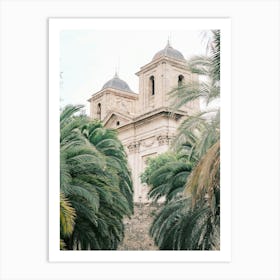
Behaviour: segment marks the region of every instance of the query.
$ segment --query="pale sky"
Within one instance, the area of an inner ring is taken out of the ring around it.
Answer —
[[[86,101],[94,93],[100,90],[104,84],[114,76],[116,69],[118,70],[119,77],[127,82],[130,87],[134,92],[138,93],[138,78],[135,74],[140,68],[151,61],[155,53],[161,50],[166,46],[168,38],[170,38],[171,46],[181,52],[186,59],[194,55],[205,54],[205,44],[203,40],[202,31],[196,30],[177,31],[175,30],[158,31],[150,30],[137,31],[133,32],[129,31],[106,31],[84,30],[66,30],[61,32],[60,37],[60,65],[62,74],[61,91],[61,106],[68,104],[82,104],[86,105],[86,110],[89,114],[89,102]]]

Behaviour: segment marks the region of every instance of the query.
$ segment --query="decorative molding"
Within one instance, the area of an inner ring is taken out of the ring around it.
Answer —
[[[175,136],[173,135],[163,134],[161,134],[157,136],[152,136],[148,138],[137,141],[130,142],[127,146],[129,153],[138,153],[140,150],[140,146],[147,148],[152,147],[155,143],[157,140],[158,146],[165,145],[170,145]]]
[[[129,114],[129,112],[131,108],[127,107],[131,104],[127,102],[127,101],[120,98],[117,98],[116,101],[116,107],[120,110],[128,114]]]
[[[105,88],[93,94],[92,95],[87,101],[92,102],[96,101],[96,100],[105,95],[113,95],[119,97],[117,96],[123,97],[134,100],[138,100],[139,97],[137,93],[128,92],[115,89],[109,88]]]
[[[159,135],[157,138],[159,145],[159,146],[167,144],[168,145],[169,145],[174,137],[167,135]]]
[[[130,143],[127,147],[129,151],[129,153],[134,153],[139,152],[140,147],[140,143],[139,141],[135,141],[135,142]]]
[[[142,140],[140,140],[141,145],[144,147],[151,147],[154,143],[156,139],[156,138],[157,137],[153,136]]]

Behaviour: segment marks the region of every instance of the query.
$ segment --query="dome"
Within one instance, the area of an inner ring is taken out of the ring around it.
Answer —
[[[103,85],[102,90],[107,88],[111,88],[120,90],[128,92],[133,92],[129,87],[127,83],[119,78],[117,74],[117,72],[114,77],[108,81]]]
[[[171,47],[170,42],[169,44],[169,40],[165,48],[162,50],[158,52],[154,55],[153,60],[155,60],[161,57],[168,57],[173,58],[179,60],[185,60],[184,55],[183,57],[182,53],[175,49]]]

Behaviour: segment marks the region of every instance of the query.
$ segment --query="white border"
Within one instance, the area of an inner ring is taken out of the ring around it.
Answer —
[[[160,18],[148,18],[142,19],[138,18],[104,19],[49,19],[49,260],[53,262],[86,262],[90,261],[95,262],[155,262],[229,262],[231,259],[231,187],[231,107],[230,62],[231,52],[230,48],[231,44],[230,39],[230,19],[214,19]],[[59,97],[60,93],[59,88],[59,35],[62,30],[96,29],[101,30],[149,30],[151,25],[156,30],[171,30],[169,29],[183,30],[190,25],[192,30],[197,29],[221,29],[221,35],[221,148],[221,251],[60,251],[59,248]]]

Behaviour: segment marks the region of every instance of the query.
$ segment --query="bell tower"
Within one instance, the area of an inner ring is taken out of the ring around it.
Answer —
[[[138,94],[136,94],[131,90],[129,86],[124,80],[120,79],[117,73],[115,73],[115,76],[104,84],[102,88],[99,92],[94,93],[88,101],[90,102],[90,115],[92,119],[96,119],[100,120],[104,122],[110,117],[112,113],[117,111],[120,114],[124,116],[121,121],[117,118],[115,122],[115,126],[117,127],[125,122],[124,119],[127,120],[127,117],[131,118],[134,114],[134,104],[138,98]]]
[[[140,68],[140,71],[135,74],[139,76],[139,105],[137,106],[139,109],[139,113],[147,112],[164,107],[169,107],[170,103],[170,98],[168,93],[179,86],[189,82],[197,77],[189,72],[186,67],[186,61],[183,55],[177,50],[172,47],[169,42],[168,42],[165,48],[155,54],[151,62]]]

